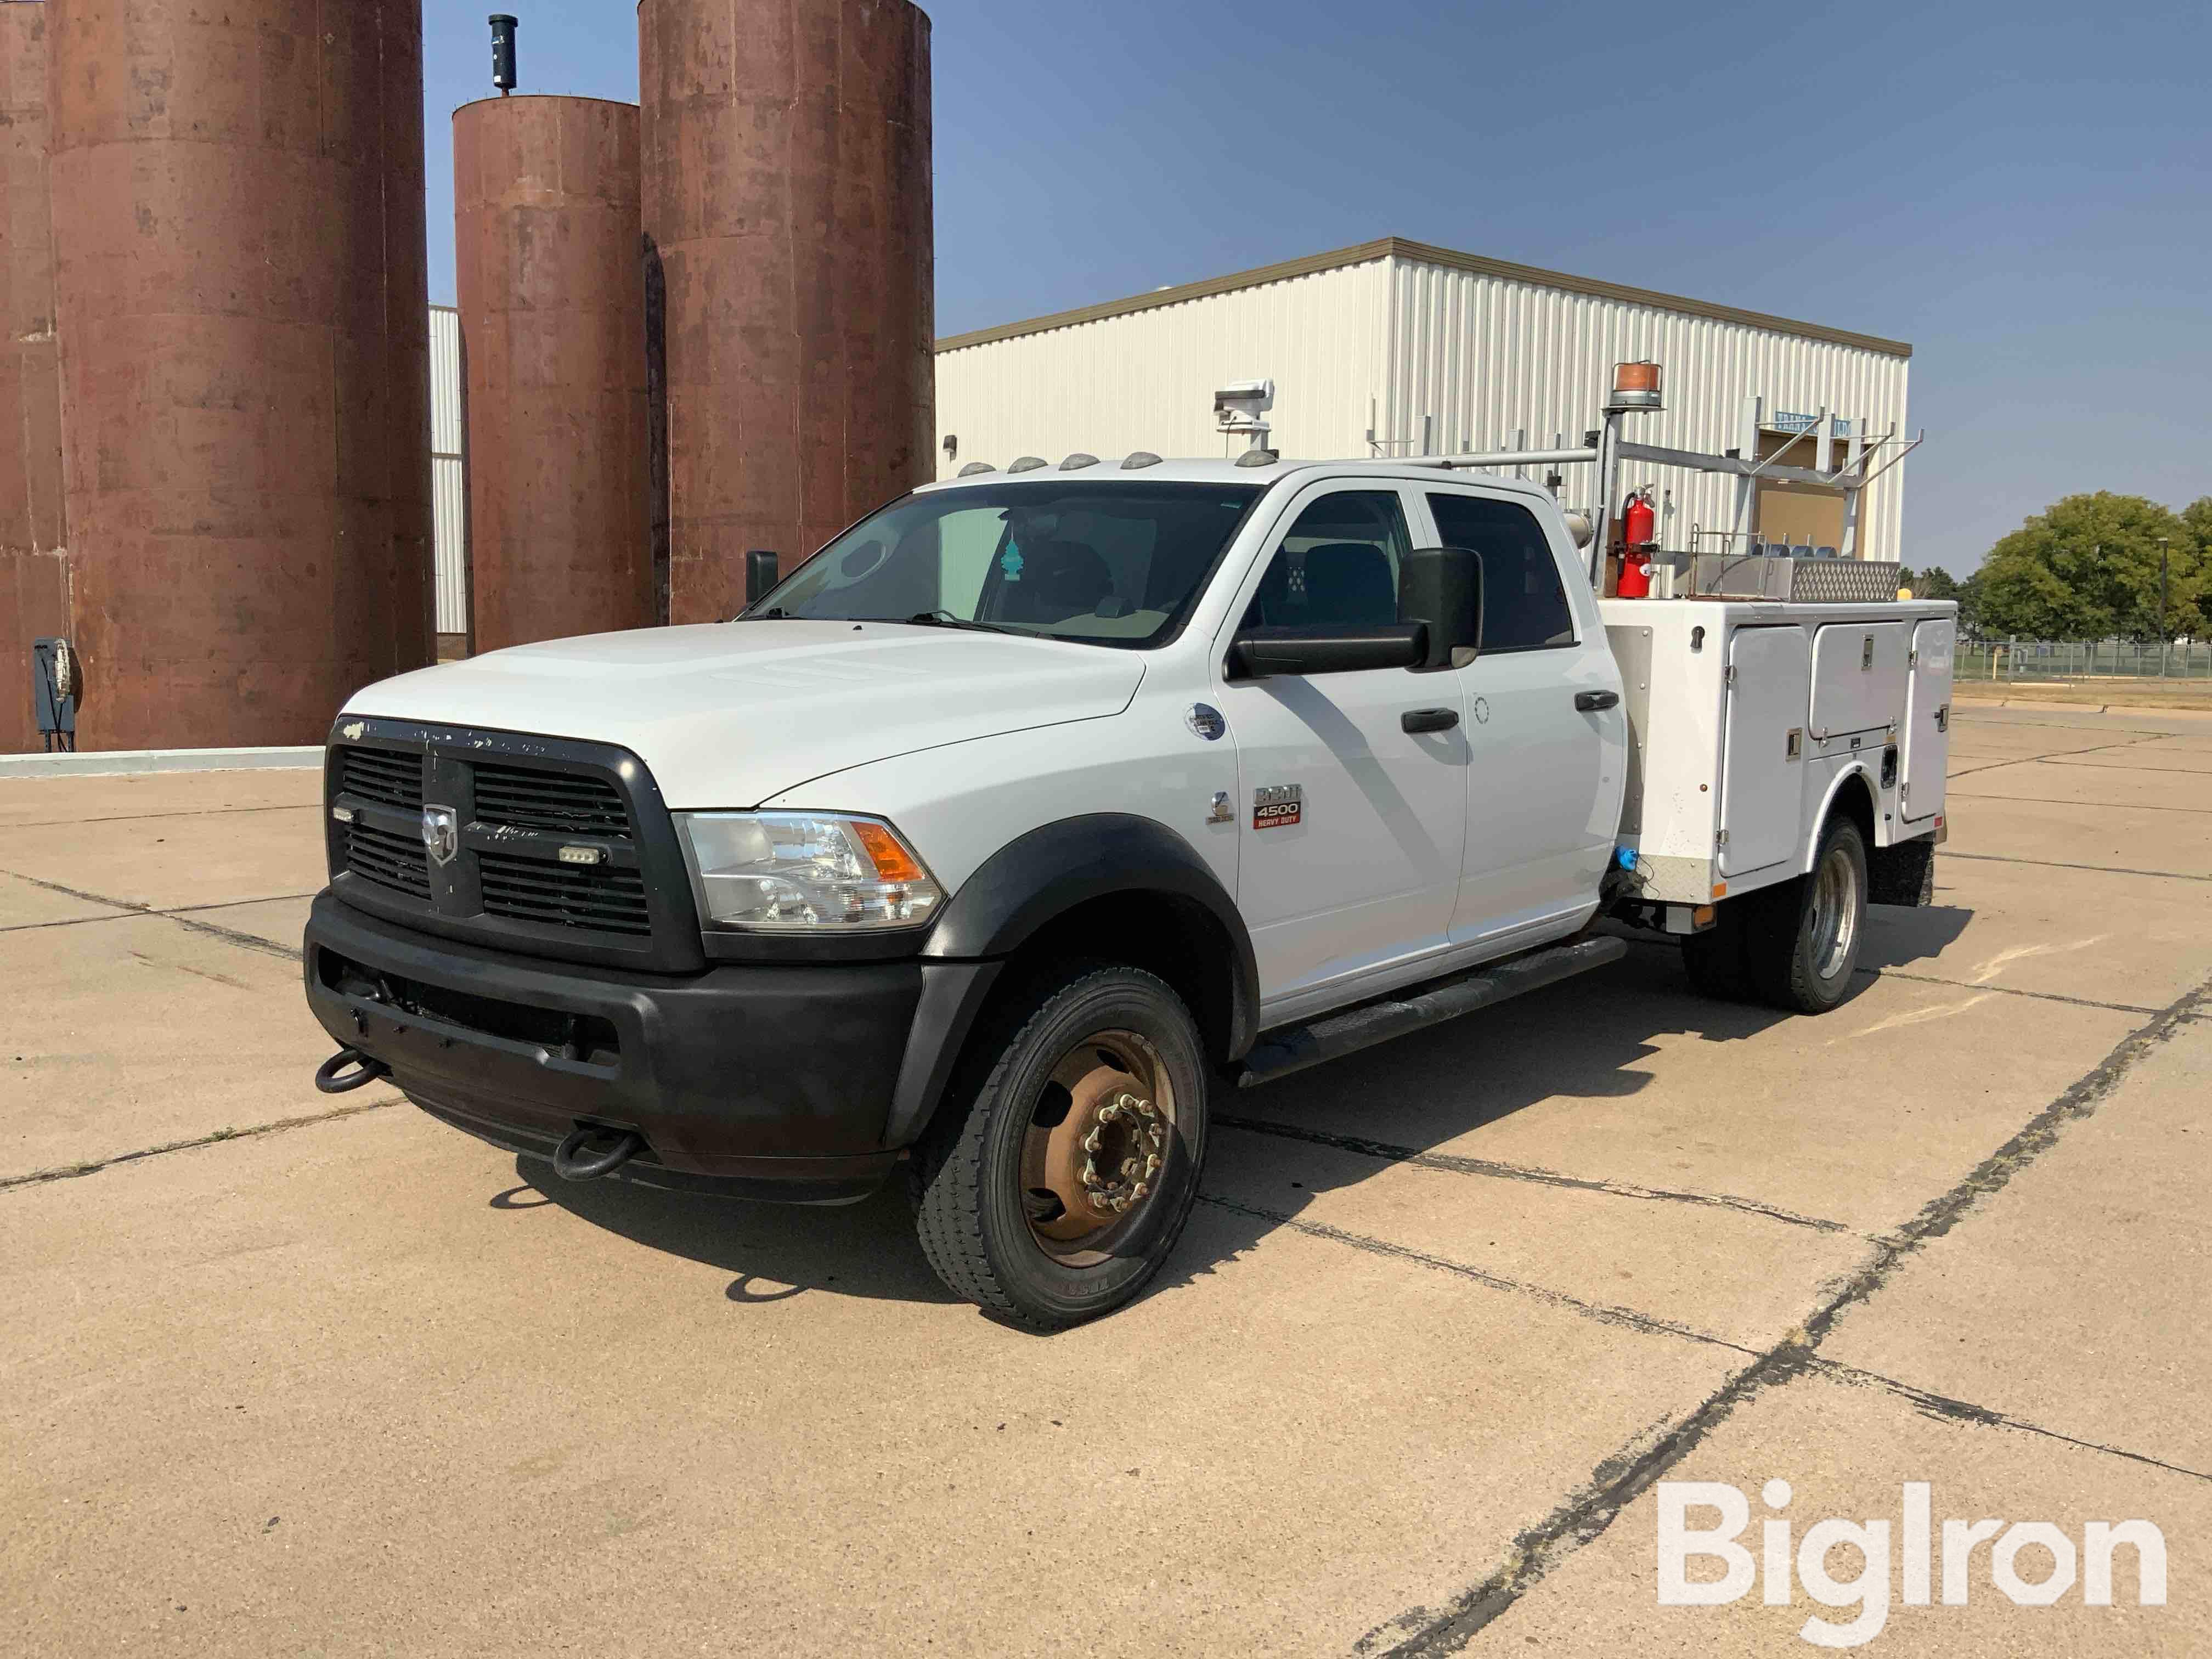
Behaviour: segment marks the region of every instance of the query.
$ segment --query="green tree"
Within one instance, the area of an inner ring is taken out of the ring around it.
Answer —
[[[1978,575],[1962,582],[1941,567],[1929,567],[1918,572],[1914,579],[1907,584],[1917,598],[1956,601],[1960,606],[1959,623],[1962,631],[1972,631],[1977,625],[1979,599]]]
[[[2181,618],[2173,623],[2173,635],[2201,638],[2212,632],[2212,495],[2191,501],[2179,515],[2188,539],[2185,562],[2184,544],[2177,541],[2172,547],[2169,617]],[[2187,612],[2180,610],[2180,596],[2186,593]]]
[[[2148,641],[2159,637],[2160,539],[2166,538],[2170,560],[2168,624],[2173,634],[2202,631],[2205,622],[2197,604],[2205,556],[2200,539],[2183,516],[2141,496],[2100,492],[2063,498],[1996,544],[1976,576],[1980,623],[1990,633],[2034,638],[2092,640],[2118,635]],[[2212,531],[2212,500],[2206,501],[2199,522]]]

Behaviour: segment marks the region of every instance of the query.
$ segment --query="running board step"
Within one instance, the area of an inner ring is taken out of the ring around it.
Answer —
[[[1544,950],[1431,984],[1417,994],[1370,1003],[1313,1024],[1280,1028],[1262,1035],[1237,1077],[1239,1087],[1250,1087],[1537,989],[1617,961],[1627,952],[1625,939],[1598,936]]]

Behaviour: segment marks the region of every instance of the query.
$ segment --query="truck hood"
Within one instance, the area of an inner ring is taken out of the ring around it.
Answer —
[[[668,805],[679,810],[748,807],[826,774],[924,749],[1118,713],[1128,706],[1143,676],[1143,663],[1133,653],[1065,642],[896,624],[784,620],[666,628],[574,638],[519,647],[403,675],[363,689],[347,702],[345,714],[619,744],[636,753],[652,771]]]

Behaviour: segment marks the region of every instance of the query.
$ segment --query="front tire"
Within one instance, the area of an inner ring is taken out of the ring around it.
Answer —
[[[920,1242],[934,1270],[954,1292],[1016,1324],[1038,1331],[1059,1330],[1109,1313],[1133,1299],[1161,1267],[1177,1241],[1195,1198],[1207,1127],[1207,1069],[1194,1020],[1172,989],[1155,976],[1126,966],[1084,964],[1064,969],[1000,1006],[963,1066],[944,1118],[917,1154],[911,1177]]]

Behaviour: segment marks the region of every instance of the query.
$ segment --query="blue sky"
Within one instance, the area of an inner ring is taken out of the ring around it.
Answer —
[[[2212,127],[2203,93],[2212,8],[2159,3],[2061,6],[2045,0],[1856,9],[1628,4],[1203,4],[1129,0],[1113,6],[939,1],[934,19],[939,330],[949,334],[1394,234],[1501,258],[1826,323],[1913,342],[1911,420],[1930,436],[1910,466],[1906,558],[1965,573],[1996,538],[2062,494],[2106,488],[2180,504],[2212,491]],[[505,0],[522,21],[523,90],[636,97],[635,17],[629,0]],[[428,53],[432,297],[453,299],[450,110],[489,91],[487,9],[429,0]]]

